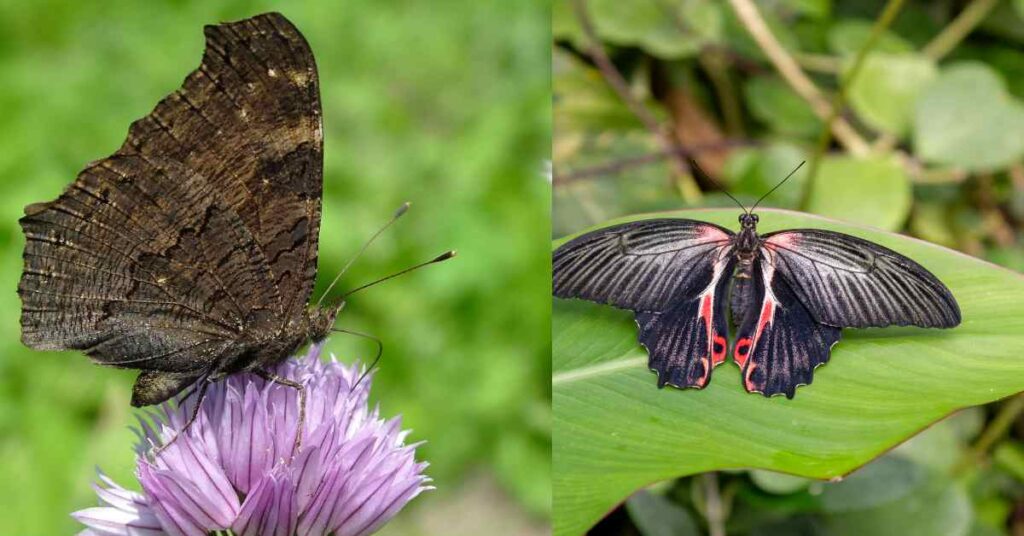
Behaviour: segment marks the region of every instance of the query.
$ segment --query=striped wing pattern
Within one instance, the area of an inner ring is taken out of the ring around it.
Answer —
[[[840,339],[843,327],[876,327],[899,325],[948,328],[960,324],[961,312],[951,292],[932,274],[915,262],[885,247],[845,234],[819,230],[792,230],[763,235],[748,276],[732,277],[737,263],[737,235],[716,225],[691,220],[657,219],[617,225],[582,235],[558,248],[553,255],[553,290],[555,297],[584,299],[635,311],[640,342],[649,352],[649,367],[658,374],[658,386],[705,388],[713,368],[725,359],[728,336],[727,313],[731,310],[733,321],[740,328],[731,355],[741,370],[746,391],[792,398],[798,386],[811,384],[814,369],[828,361],[831,349]]]
[[[559,247],[553,254],[553,292],[556,297],[579,298],[636,311],[665,312],[682,298],[696,296],[708,286],[714,265],[734,236],[731,231],[708,223],[681,219],[653,219],[612,226],[582,235]]]
[[[755,261],[754,274],[749,285],[734,286],[733,290],[748,293],[742,300],[749,305],[745,311],[733,349],[733,359],[740,368],[745,388],[748,392],[756,392],[768,397],[781,393],[792,399],[798,386],[811,384],[814,368],[828,361],[831,348],[840,338],[841,329],[816,322],[795,294],[786,280],[780,276],[770,258],[770,253]]]
[[[960,324],[961,314],[953,295],[937,278],[916,262],[889,249],[856,237],[829,231],[806,229],[768,234],[764,236],[762,256],[766,250],[774,260],[775,268],[792,289],[797,300],[802,303],[817,322],[836,327],[879,327],[895,325],[948,328]]]

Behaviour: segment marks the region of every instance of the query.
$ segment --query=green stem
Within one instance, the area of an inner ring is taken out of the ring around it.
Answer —
[[[728,68],[729,61],[726,55],[720,50],[709,48],[702,51],[698,59],[711,82],[720,104],[727,132],[730,137],[744,137],[744,130],[742,110],[736,88],[732,81]]]
[[[814,182],[822,160],[831,142],[833,123],[841,114],[845,104],[847,90],[861,70],[868,54],[877,42],[884,31],[889,27],[901,10],[905,0],[889,0],[873,26],[869,37],[857,54],[851,67],[841,79],[838,89],[834,95],[829,116],[826,120],[818,140],[815,152],[812,156],[800,205],[802,209],[806,209],[813,194]]]
[[[1024,392],[1010,399],[1002,405],[994,418],[981,433],[977,440],[951,471],[954,476],[961,475],[983,458],[995,443],[1005,436],[1009,428],[1024,410]]]
[[[922,52],[931,59],[938,60],[944,57],[956,47],[991,11],[997,4],[999,0],[974,0],[963,9],[960,14],[923,48]]]

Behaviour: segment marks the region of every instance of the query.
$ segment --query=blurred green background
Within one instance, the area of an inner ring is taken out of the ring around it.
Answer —
[[[97,503],[90,485],[97,465],[119,482],[134,488],[130,396],[133,372],[94,367],[82,354],[32,352],[19,344],[17,284],[23,240],[17,222],[25,204],[54,199],[86,163],[109,155],[122,143],[130,122],[145,115],[198,65],[203,48],[202,25],[277,10],[288,16],[309,40],[319,65],[325,125],[325,184],[318,291],[404,200],[413,202],[412,211],[374,245],[342,280],[340,291],[455,248],[460,256],[352,297],[337,326],[377,335],[387,349],[371,393],[386,415],[402,414],[413,441],[426,440],[418,456],[429,461],[437,489],[419,498],[384,531],[391,534],[544,534],[550,511],[549,184],[543,172],[550,146],[550,6],[545,2],[379,2],[368,0],[282,2],[198,1],[80,1],[0,2],[0,289],[0,413],[0,534],[67,534],[77,529],[68,513]],[[336,335],[326,347],[344,361],[372,356],[373,345],[361,339]]]
[[[1020,271],[1024,270],[1024,2],[1017,0],[583,0],[559,0],[553,4],[553,237],[562,237],[618,216],[683,207],[736,207],[721,191],[720,184],[749,206],[805,159],[809,163],[762,205],[809,212],[913,235]],[[939,424],[837,485],[757,471],[707,474],[660,484],[611,513],[592,533],[604,535],[741,535],[836,534],[967,535],[1024,534],[1024,397],[966,411]],[[667,156],[672,146],[681,147],[717,182],[696,176]],[[822,134],[836,102],[841,103],[829,136]]]

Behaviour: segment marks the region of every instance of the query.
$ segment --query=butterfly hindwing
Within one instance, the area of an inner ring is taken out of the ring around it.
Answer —
[[[762,248],[769,252],[775,263],[775,268],[816,321],[836,327],[880,327],[892,325],[909,325],[946,328],[958,325],[961,319],[960,310],[952,294],[937,278],[916,262],[887,248],[862,239],[840,233],[813,229],[802,229],[767,234],[763,236]]]
[[[678,302],[663,312],[638,312],[635,318],[640,329],[639,340],[649,353],[649,368],[657,373],[659,387],[670,385],[680,388],[693,387],[702,388],[707,385],[713,368],[724,361],[728,344],[728,328],[726,316],[727,302],[725,295],[735,261],[729,253],[729,248],[723,248],[716,257],[715,264],[700,265],[700,279],[707,283],[697,295],[680,297]]]
[[[154,371],[197,374],[211,367],[245,326],[280,312],[280,302],[267,275],[259,248],[237,215],[212,194],[212,187],[199,176],[189,174],[174,162],[120,155],[88,167],[55,202],[31,206],[21,223],[26,236],[25,270],[18,288],[22,299],[22,340],[32,348],[53,350],[80,349],[102,364]],[[253,292],[253,288],[268,288],[267,292]]]
[[[744,292],[746,296],[734,297],[733,303],[744,303],[746,308],[733,349],[733,358],[741,370],[744,386],[748,392],[758,392],[768,396],[784,394],[789,398],[793,397],[798,386],[811,383],[814,369],[828,360],[831,348],[840,338],[841,329],[816,322],[785,279],[780,277],[771,261],[770,254],[763,254],[754,261],[753,272],[748,284],[734,286],[733,292]]]

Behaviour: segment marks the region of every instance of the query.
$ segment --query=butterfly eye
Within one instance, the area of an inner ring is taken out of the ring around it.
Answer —
[[[759,220],[759,219],[758,215],[755,214],[751,216],[753,220],[756,224]]]

